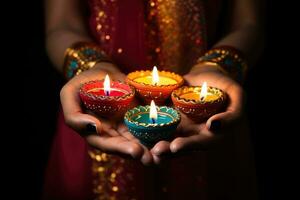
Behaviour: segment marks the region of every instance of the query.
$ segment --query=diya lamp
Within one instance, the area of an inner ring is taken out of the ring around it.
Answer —
[[[158,71],[155,66],[152,71],[146,70],[147,71],[140,70],[142,71],[136,71],[128,74],[126,80],[127,83],[132,86],[136,89],[137,96],[144,100],[145,103],[148,104],[153,100],[155,101],[157,105],[162,105],[168,99],[171,94],[173,90],[181,86],[185,82],[181,76],[171,72],[163,71]]]
[[[227,95],[221,90],[217,88],[213,87],[208,87],[205,81],[202,86],[185,86],[173,91],[171,98],[172,98],[173,103],[178,110],[185,114],[194,121],[199,122],[203,122],[213,115],[217,113],[222,112],[226,108],[227,100]]]
[[[134,88],[126,84],[119,81],[110,81],[109,77],[107,74],[104,80],[96,80],[85,83],[81,86],[79,91],[79,95],[85,107],[90,110],[94,112],[100,116],[108,118],[113,118],[114,116],[118,116],[128,110],[133,99],[135,94]]]
[[[181,119],[180,115],[178,111],[170,107],[165,106],[157,107],[156,106],[153,100],[152,100],[150,105],[143,106],[139,106],[127,111],[124,117],[124,121],[128,128],[131,134],[138,138],[141,143],[148,147],[152,147],[158,142],[162,140],[168,140],[172,139],[174,133]]]

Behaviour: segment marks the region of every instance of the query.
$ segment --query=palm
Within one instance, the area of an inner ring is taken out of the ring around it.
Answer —
[[[96,148],[106,152],[119,155],[123,157],[130,157],[138,159],[138,158],[142,157],[146,150],[143,146],[139,144],[136,138],[131,135],[126,127],[123,122],[116,122],[112,120],[109,120],[101,118],[101,131],[100,135],[90,135],[86,138],[89,144]]]
[[[216,87],[222,90],[227,93],[230,92],[230,88],[233,86],[237,85],[237,83],[228,77],[218,72],[212,71],[208,71],[206,72],[202,72],[190,74],[185,75],[184,77],[187,83],[190,85],[198,86],[203,84],[203,82],[207,82],[208,85],[214,87]]]
[[[113,80],[124,80],[125,75],[118,71],[116,69],[113,65],[106,63],[102,63],[93,68],[84,72],[70,80],[63,88],[61,91],[61,101],[67,125],[86,138],[87,142],[92,146],[108,153],[112,153],[127,157],[132,157],[136,159],[140,159],[144,164],[149,164],[152,160],[151,154],[130,135],[127,129],[121,128],[125,126],[117,118],[111,119],[107,119],[101,118],[90,112],[82,109],[81,102],[78,96],[78,91],[81,84],[88,81],[103,78],[108,73]],[[87,124],[96,128],[91,132],[87,129]],[[134,106],[135,102],[131,105]]]
[[[226,128],[233,124],[240,116],[242,111],[243,101],[243,91],[239,84],[220,72],[210,67],[209,66],[208,70],[195,71],[184,76],[185,79],[189,86],[190,85],[197,86],[202,85],[204,81],[210,86],[216,87],[222,90],[229,95],[229,104],[225,112],[219,113],[211,117],[204,123],[198,124],[193,121],[183,114],[181,122],[178,128],[178,132],[175,139],[170,142],[162,141],[156,144],[151,151],[155,155],[161,155],[166,153],[182,151],[188,149],[200,149],[215,141],[220,137],[215,134],[217,133],[224,132]],[[222,121],[222,129],[218,131],[213,131],[210,126],[212,121],[217,120]],[[159,163],[159,158],[155,158]],[[222,133],[217,135],[223,135]]]
[[[124,112],[120,112],[117,117],[115,115],[113,119],[106,119],[98,116],[91,112],[87,111],[91,116],[98,118],[101,123],[100,137],[99,135],[88,136],[87,139],[88,143],[94,147],[103,151],[113,154],[118,155],[124,158],[129,158],[140,159],[143,164],[150,164],[152,161],[152,157],[148,149],[141,144],[139,142],[129,131],[127,127],[123,121]],[[138,103],[137,99],[134,99],[130,106],[132,108],[139,104]]]

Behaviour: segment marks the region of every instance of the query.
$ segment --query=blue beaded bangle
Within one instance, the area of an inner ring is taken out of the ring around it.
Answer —
[[[248,67],[243,57],[244,57],[242,53],[238,50],[232,47],[228,46],[220,46],[212,49],[206,52],[204,56],[203,56],[198,59],[198,63],[208,62],[216,64],[222,68],[228,74],[234,79],[240,82],[242,82],[243,81],[247,71]]]
[[[107,57],[105,53],[97,44],[88,42],[78,42],[74,44],[73,43],[72,47],[68,48],[65,53],[65,55],[64,72],[67,79],[70,79],[76,75],[80,74],[81,72],[89,69],[93,67],[97,62],[103,61],[110,61]]]

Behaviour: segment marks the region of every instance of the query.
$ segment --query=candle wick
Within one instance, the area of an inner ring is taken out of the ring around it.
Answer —
[[[109,91],[105,91],[106,96],[109,96]]]
[[[153,124],[157,123],[156,122],[154,118],[151,118]]]
[[[204,101],[204,97],[202,96],[200,99],[200,101]]]

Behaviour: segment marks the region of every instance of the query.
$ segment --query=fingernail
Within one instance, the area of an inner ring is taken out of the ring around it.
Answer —
[[[96,125],[94,124],[89,123],[89,124],[86,125],[86,131],[92,133],[97,133]]]
[[[161,153],[162,152],[158,149],[156,149],[152,151],[154,155],[155,154],[157,156],[159,156]]]
[[[212,121],[210,126],[210,130],[215,131],[217,131],[221,129],[221,124],[222,126],[221,121],[217,120],[213,120],[215,121]]]
[[[174,147],[175,148],[170,147],[171,152],[173,153],[177,153],[178,152],[178,148]]]

